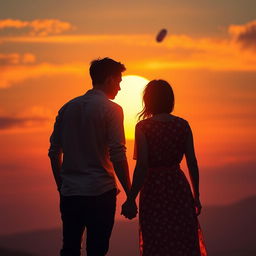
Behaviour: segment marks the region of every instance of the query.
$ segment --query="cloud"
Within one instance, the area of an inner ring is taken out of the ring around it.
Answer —
[[[76,64],[72,64],[56,65],[47,63],[43,63],[41,64],[29,66],[24,65],[12,66],[5,66],[4,68],[0,69],[0,78],[1,76],[0,85],[0,89],[3,88],[8,88],[15,84],[20,83],[28,79],[32,79],[39,78],[45,76],[52,76],[62,74],[72,74],[82,76],[84,75],[85,64],[78,63]]]
[[[140,45],[141,46],[157,45],[154,41],[154,35],[146,34],[128,34],[130,35],[124,34],[77,34],[73,35],[53,35],[44,37],[24,36],[8,36],[0,38],[0,43],[36,43],[67,44],[73,44],[96,43],[103,43],[105,44],[111,42],[111,43],[115,42],[117,44],[123,44],[136,46]]]
[[[31,64],[35,62],[36,60],[36,56],[30,53],[26,53],[22,54],[17,53],[1,54],[0,52],[0,66],[14,65],[21,64]]]
[[[37,119],[38,118],[44,119],[48,119],[54,115],[55,115],[55,113],[51,113],[53,112],[49,109],[39,105],[35,105],[37,106],[32,106],[29,108],[24,110],[19,113],[19,117],[24,118],[25,118],[29,117],[33,119],[33,118]]]
[[[30,35],[34,35],[45,36],[52,34],[59,34],[65,31],[67,31],[73,29],[74,27],[68,22],[61,21],[57,19],[38,19],[30,21],[26,21],[9,19],[3,19],[5,20],[0,20],[0,30],[13,28],[16,29],[28,29]]]
[[[38,44],[46,49],[51,44],[55,44],[59,46],[55,48],[65,61],[65,56],[60,52],[65,51],[67,45],[71,45],[77,59],[73,63],[61,64],[42,63],[35,65],[21,65],[24,63],[33,63],[36,59],[31,55],[20,57],[16,53],[12,55],[0,57],[0,62],[10,63],[0,70],[0,88],[6,88],[31,78],[35,79],[44,76],[52,76],[62,74],[67,74],[82,75],[87,64],[82,64],[84,56],[76,52],[95,52],[95,49],[105,49],[99,52],[106,52],[111,55],[119,55],[126,60],[127,68],[129,65],[129,70],[143,71],[175,69],[199,70],[201,69],[219,71],[256,71],[256,60],[254,51],[244,51],[241,45],[242,35],[253,33],[250,31],[255,31],[256,23],[254,20],[249,23],[241,26],[233,25],[229,26],[229,33],[226,38],[198,37],[170,34],[166,38],[161,44],[155,42],[155,35],[151,34],[107,34],[61,35],[51,35],[42,37],[29,35],[25,36],[5,36],[0,38],[0,43],[8,45],[25,44],[30,44],[34,45]],[[71,51],[66,55],[69,60],[73,57]],[[22,23],[17,22],[16,27],[23,26]],[[2,25],[3,28],[8,25]],[[23,57],[23,61],[19,60]]]
[[[3,65],[13,64],[17,64],[20,63],[20,54],[16,53],[12,53],[8,54],[0,54],[0,63],[1,67]]]
[[[46,122],[47,120],[46,118],[38,117],[29,118],[25,118],[6,116],[0,116],[0,130],[4,130],[12,128],[23,127],[21,128],[28,127],[29,127],[37,125],[41,125],[41,124]]]
[[[35,62],[36,60],[36,59],[35,55],[34,55],[30,53],[25,53],[24,55],[23,53],[22,62],[22,63],[27,64],[31,64]]]
[[[256,20],[255,20],[253,21],[252,21],[243,25],[233,25],[229,26],[229,33],[234,37],[237,42],[243,46],[243,48],[252,48],[256,50]]]
[[[3,109],[0,109],[0,133],[9,133],[9,132],[13,133],[28,131],[33,131],[36,129],[44,129],[51,123],[54,118],[54,115],[50,109],[46,108],[43,106],[37,105],[39,106],[32,106],[19,112],[12,115],[10,113],[6,113]]]

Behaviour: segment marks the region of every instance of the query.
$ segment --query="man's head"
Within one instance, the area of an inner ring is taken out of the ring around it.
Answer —
[[[105,92],[107,96],[111,99],[114,99],[120,89],[120,83],[122,80],[122,74],[126,69],[124,65],[122,63],[114,61],[114,60],[107,57],[106,58],[94,60],[91,63],[90,70],[90,74],[92,81],[93,88],[98,89],[99,89]]]

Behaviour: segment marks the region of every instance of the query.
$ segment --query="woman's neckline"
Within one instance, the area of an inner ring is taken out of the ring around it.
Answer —
[[[157,114],[153,116],[154,117],[149,118],[149,120],[161,122],[166,122],[173,121],[176,117],[176,116],[169,114]]]

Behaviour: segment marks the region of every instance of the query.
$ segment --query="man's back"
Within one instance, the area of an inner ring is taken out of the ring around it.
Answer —
[[[125,140],[122,126],[123,116],[121,107],[109,100],[103,92],[94,89],[89,91],[84,95],[76,98],[67,103],[60,109],[59,114],[56,120],[55,129],[51,139],[51,145],[55,142],[60,145],[64,154],[61,175],[62,181],[61,194],[66,196],[75,195],[98,195],[116,187],[112,164],[110,161],[110,157],[120,160],[125,159]]]
[[[123,112],[121,107],[108,99],[114,99],[120,89],[120,84],[125,66],[121,63],[107,57],[92,61],[89,69],[93,89],[88,91],[85,95],[76,98],[65,104],[59,111],[50,140],[51,145],[48,154],[50,158],[53,175],[60,195],[60,207],[63,235],[63,243],[60,256],[81,256],[81,242],[86,228],[86,250],[88,256],[106,256],[109,246],[109,242],[114,222],[117,192],[114,172],[119,180],[126,194],[127,194],[131,186],[128,165],[125,153],[125,142],[123,122]]]

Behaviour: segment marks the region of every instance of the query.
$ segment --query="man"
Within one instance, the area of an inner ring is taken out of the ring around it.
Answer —
[[[105,58],[92,61],[90,68],[90,73],[93,88],[89,90],[83,95],[72,100],[65,104],[59,111],[50,140],[49,156],[51,160],[52,171],[60,194],[60,207],[63,226],[63,245],[60,256],[80,256],[81,242],[85,227],[87,232],[86,239],[86,248],[88,256],[101,256],[106,255],[109,247],[109,241],[113,226],[115,212],[117,188],[114,175],[115,172],[126,194],[128,193],[131,185],[130,181],[126,156],[125,140],[123,124],[123,112],[121,107],[108,99],[114,99],[120,89],[121,76],[125,69],[124,65],[109,58]]]

